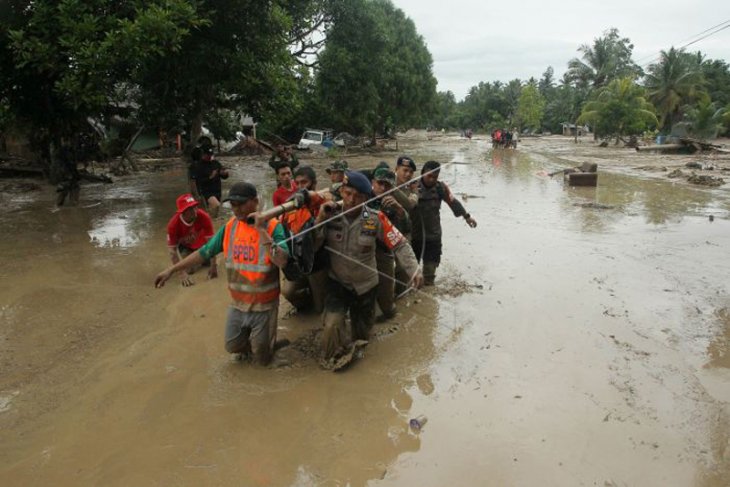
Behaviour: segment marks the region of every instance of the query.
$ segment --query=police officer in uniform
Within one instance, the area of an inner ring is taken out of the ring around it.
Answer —
[[[343,200],[342,211],[337,217],[331,218],[337,206],[334,202],[323,203],[316,223],[328,222],[317,230],[315,248],[321,245],[328,250],[330,262],[323,320],[322,346],[324,358],[329,359],[343,354],[352,340],[367,340],[374,321],[378,279],[376,267],[376,243],[380,242],[394,253],[395,257],[413,276],[411,285],[419,288],[423,280],[415,257],[405,238],[382,212],[368,208],[364,205],[371,193],[371,182],[363,175],[353,171],[346,171],[341,191]],[[345,327],[348,311],[350,315],[351,328],[349,334]]]

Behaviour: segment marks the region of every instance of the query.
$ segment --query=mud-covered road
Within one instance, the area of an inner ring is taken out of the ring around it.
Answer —
[[[433,158],[449,164],[440,173],[480,224],[474,231],[444,208],[444,256],[435,287],[402,300],[395,320],[378,326],[364,357],[343,373],[324,372],[306,351],[319,317],[294,315],[283,303],[279,334],[295,343],[281,352],[278,368],[260,368],[231,361],[223,349],[223,326],[228,299],[224,279],[207,281],[200,274],[192,288],[181,288],[175,278],[162,290],[152,288],[153,276],[168,264],[164,232],[177,195],[187,190],[183,166],[121,179],[112,186],[84,186],[81,207],[54,210],[52,187],[33,191],[7,182],[0,198],[0,220],[5,236],[0,245],[0,486],[332,486],[336,485],[651,486],[720,487],[730,485],[730,307],[728,252],[730,245],[730,184],[710,189],[667,178],[663,167],[673,168],[698,158],[646,154],[557,137],[525,140],[516,151],[492,151],[483,137],[470,141],[447,135],[427,140],[424,132],[402,136],[398,150],[347,159],[359,169],[409,152],[419,164]],[[548,173],[587,160],[599,162],[599,188],[570,188]],[[268,201],[274,184],[264,158],[227,159],[235,177],[258,183]],[[701,162],[728,178],[729,160],[707,156]],[[419,435],[409,430],[408,420],[423,414],[429,419]]]

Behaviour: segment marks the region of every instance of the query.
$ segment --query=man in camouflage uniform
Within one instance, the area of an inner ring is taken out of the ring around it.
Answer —
[[[437,268],[442,254],[442,232],[440,220],[440,209],[442,201],[447,203],[456,217],[463,217],[470,227],[475,228],[477,223],[466,210],[459,200],[454,197],[451,191],[445,183],[438,180],[440,167],[439,163],[435,161],[429,161],[424,164],[421,172],[422,176],[418,186],[419,202],[413,214],[413,235],[411,244],[419,262],[422,258],[424,263],[423,273],[425,286],[433,285]]]
[[[335,160],[325,170],[329,176],[332,184],[329,189],[332,196],[335,201],[340,201],[341,199],[340,190],[345,173],[348,169],[348,163],[344,160]]]
[[[396,178],[395,174],[388,168],[379,168],[374,171],[372,187],[374,195],[379,198],[369,203],[370,207],[384,213],[395,226],[404,236],[411,234],[411,223],[407,211],[398,203],[393,195],[394,191],[382,196],[383,194],[392,190],[395,184]],[[377,302],[382,312],[381,320],[385,320],[393,317],[396,311],[395,302],[395,256],[385,245],[378,243],[376,249],[376,258],[379,275]],[[404,282],[410,282],[410,276],[404,277]]]

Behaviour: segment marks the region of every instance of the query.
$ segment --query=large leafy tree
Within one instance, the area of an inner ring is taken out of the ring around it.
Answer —
[[[622,135],[639,134],[658,123],[653,106],[645,98],[645,90],[634,82],[633,78],[627,77],[614,80],[605,87],[599,90],[594,99],[586,103],[578,120],[579,123],[588,123],[592,125],[596,134],[603,137],[616,137],[617,143]]]
[[[109,0],[65,0],[57,1],[12,1],[3,12],[3,24],[0,35],[0,95],[16,126],[25,129],[46,163],[52,180],[59,174],[55,153],[62,139],[72,142],[79,133],[89,129],[88,117],[101,117],[113,100],[117,84],[129,78],[134,66],[155,63],[165,52],[178,52],[186,35],[205,23],[196,16],[193,4],[185,0],[163,0],[116,2]]]
[[[619,36],[618,28],[611,28],[600,37],[596,38],[591,45],[583,44],[577,49],[581,54],[581,58],[574,58],[568,62],[568,73],[570,77],[577,85],[594,89],[602,88],[615,79],[629,76],[638,77],[643,74],[641,69],[632,59],[633,45],[629,38]]]
[[[332,3],[332,27],[328,30],[326,45],[320,57],[316,83],[322,120],[355,132],[385,132],[392,128],[425,123],[433,111],[436,92],[436,81],[432,73],[432,59],[423,39],[417,32],[414,23],[388,0],[339,0]]]
[[[529,83],[522,88],[518,103],[516,114],[516,119],[517,125],[520,131],[524,128],[535,130],[540,128],[544,113],[545,103],[545,99],[540,93],[536,82]]]
[[[308,54],[306,45],[297,40],[306,37],[306,27],[302,25],[303,14],[312,15],[304,1],[279,0],[264,2],[253,0],[198,0],[197,5],[198,14],[206,23],[185,38],[179,51],[167,54],[158,63],[141,66],[139,75],[141,118],[149,123],[162,120],[168,124],[180,123],[190,128],[191,140],[196,138],[203,122],[209,114],[221,109],[248,113],[255,116],[290,109],[291,95],[297,91],[297,59],[288,48],[295,43],[296,55]],[[321,18],[309,18],[318,25]]]
[[[670,130],[673,125],[682,118],[682,107],[691,105],[702,96],[704,82],[700,65],[702,61],[701,55],[688,53],[682,50],[673,47],[666,51],[662,51],[659,62],[649,66],[644,83],[648,91],[648,97],[656,107],[659,115],[660,127]]]
[[[0,119],[12,122],[31,135],[44,161],[54,161],[54,147],[88,129],[88,118],[104,119],[120,111],[153,128],[188,130],[194,139],[206,116],[223,122],[222,110],[236,113],[247,112],[255,115],[288,110],[296,93],[307,56],[315,52],[320,43],[315,34],[327,21],[324,11],[325,0],[275,0],[264,2],[253,0],[11,0],[2,5],[0,31]]]

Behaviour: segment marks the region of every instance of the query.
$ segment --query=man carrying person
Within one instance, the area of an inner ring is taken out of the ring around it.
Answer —
[[[214,151],[212,147],[207,145],[202,148],[201,160],[190,165],[189,174],[191,186],[191,193],[200,201],[205,204],[210,215],[214,218],[218,215],[219,208],[221,203],[222,185],[221,180],[229,178],[229,173],[227,169],[223,167],[219,161],[213,158]]]
[[[368,199],[372,188],[371,184],[363,174],[353,171],[346,171],[342,188],[342,211],[337,217],[332,218],[338,205],[334,202],[327,202],[322,205],[316,222],[320,224],[328,221],[317,229],[316,246],[323,246],[329,253],[330,262],[323,320],[322,348],[325,360],[336,358],[346,352],[349,345],[348,338],[353,341],[367,340],[373,324],[378,281],[376,265],[376,242],[380,242],[395,254],[395,258],[410,272],[413,287],[420,287],[422,279],[415,256],[404,238],[383,213],[367,208],[364,204]],[[350,315],[351,332],[345,329],[348,310]]]
[[[167,227],[167,242],[169,254],[174,265],[203,246],[214,235],[213,224],[209,215],[198,206],[198,201],[190,194],[182,194],[176,201],[177,211],[169,221]],[[204,261],[203,265],[209,266],[208,279],[217,278],[217,269],[216,258]],[[194,284],[190,276],[195,271],[194,267],[181,273],[181,284],[186,287]]]
[[[435,161],[428,161],[423,166],[421,172],[422,176],[419,182],[419,200],[416,208],[412,215],[413,238],[411,244],[419,262],[423,259],[424,285],[429,286],[434,284],[436,270],[439,265],[442,252],[442,232],[440,218],[440,209],[442,200],[447,203],[456,217],[463,217],[470,227],[475,228],[477,223],[465,209],[461,202],[454,197],[451,191],[445,183],[438,180],[440,168],[440,164]]]
[[[315,171],[309,166],[301,166],[294,172],[294,177],[298,190],[294,197],[303,197],[305,203],[294,211],[284,213],[281,217],[281,222],[289,235],[289,255],[293,257],[297,254],[295,247],[299,245],[302,252],[308,252],[313,245],[314,231],[308,232],[300,236],[298,234],[312,226],[324,200],[316,191],[317,180]],[[326,281],[327,281],[326,258],[326,252],[323,248],[311,255],[304,256],[305,259],[312,259],[313,263],[307,274],[292,280],[286,274],[281,284],[282,295],[299,310],[310,308],[319,313],[323,312]]]
[[[264,221],[257,212],[259,203],[256,188],[249,183],[239,182],[231,187],[226,201],[230,201],[234,216],[202,247],[156,276],[155,287],[161,288],[173,273],[201,264],[208,259],[213,259],[219,253],[224,253],[229,292],[234,300],[229,310],[225,330],[225,349],[234,354],[252,355],[255,362],[265,365],[271,360],[275,345],[279,297],[279,268],[284,266],[288,259],[285,240],[285,233],[280,223],[275,220]],[[255,216],[255,225],[247,224],[248,216]]]
[[[397,202],[392,193],[382,196],[385,193],[393,189],[396,181],[396,176],[390,169],[381,167],[374,171],[372,182],[372,190],[377,199],[370,202],[368,206],[385,214],[403,236],[410,234],[410,220],[407,211]],[[395,299],[395,257],[392,251],[384,244],[379,241],[376,245],[376,261],[379,274],[377,301],[382,313],[380,320],[386,320],[394,317],[396,312]],[[410,282],[410,275],[404,278],[404,283]]]

